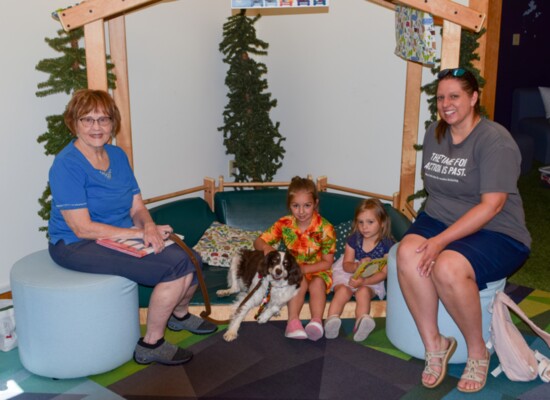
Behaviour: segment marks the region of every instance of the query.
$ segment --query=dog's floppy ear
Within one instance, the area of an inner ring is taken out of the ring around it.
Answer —
[[[295,257],[288,252],[285,252],[285,264],[288,263],[286,267],[288,272],[288,281],[290,285],[295,285],[299,287],[301,283],[303,275],[301,269],[296,260]]]

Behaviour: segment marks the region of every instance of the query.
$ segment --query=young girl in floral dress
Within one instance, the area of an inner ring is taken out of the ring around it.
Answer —
[[[331,268],[334,258],[336,239],[333,226],[317,212],[319,201],[316,187],[313,180],[299,177],[294,177],[289,185],[287,199],[287,206],[292,214],[280,218],[255,241],[254,246],[266,254],[274,250],[276,245],[282,240],[290,253],[294,256],[301,267],[304,277],[298,293],[288,304],[288,322],[285,333],[286,337],[294,339],[309,339],[315,341],[323,337],[324,333],[322,319],[326,302],[326,295],[330,290],[332,283]],[[309,292],[309,304],[311,315],[311,319],[304,329],[299,317],[307,292]]]

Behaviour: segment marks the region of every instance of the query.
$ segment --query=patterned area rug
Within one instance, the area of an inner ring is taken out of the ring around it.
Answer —
[[[235,342],[227,343],[222,339],[223,329],[210,336],[197,336],[186,333],[167,333],[167,339],[190,349],[196,354],[191,362],[183,366],[171,367],[159,365],[141,366],[131,361],[108,373],[80,379],[54,380],[30,374],[20,364],[17,349],[0,355],[0,399],[133,399],[137,400],[156,399],[392,399],[550,399],[550,386],[539,379],[528,383],[512,383],[503,374],[498,377],[489,376],[486,388],[480,393],[468,396],[459,392],[455,388],[465,364],[450,365],[448,376],[440,387],[434,390],[424,389],[420,383],[420,375],[423,368],[423,361],[412,358],[393,347],[385,336],[385,319],[376,319],[377,327],[364,343],[354,343],[351,337],[353,320],[344,320],[342,336],[333,340],[322,339],[317,342],[287,340],[284,336],[285,323],[281,321],[260,325],[253,322],[244,323]],[[538,325],[550,332],[550,293],[509,285],[506,291]],[[522,323],[520,328],[533,348],[549,356],[550,349]],[[498,358],[493,354],[490,371],[498,365]]]

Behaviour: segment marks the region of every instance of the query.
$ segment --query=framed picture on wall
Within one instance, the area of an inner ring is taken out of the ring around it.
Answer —
[[[231,0],[231,8],[234,9],[259,8],[276,8],[299,7],[328,7],[329,0]]]

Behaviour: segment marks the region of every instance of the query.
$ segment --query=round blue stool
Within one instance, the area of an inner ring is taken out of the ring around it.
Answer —
[[[387,269],[387,287],[386,330],[387,336],[391,343],[400,350],[419,359],[425,359],[425,349],[413,319],[406,304],[398,282],[396,263],[397,243],[389,251]],[[449,363],[465,363],[467,359],[467,350],[464,338],[457,325],[447,312],[441,301],[438,310],[438,325],[442,335],[455,337],[457,341],[457,348]],[[496,292],[504,289],[506,279],[488,283],[486,289],[480,291],[480,299],[482,311],[482,333],[486,343],[490,337],[489,329],[491,318],[489,308]]]
[[[132,358],[135,346],[140,337],[139,324],[138,293],[137,284],[125,278],[117,276],[76,272],[58,266],[51,258],[47,250],[41,250],[22,258],[13,265],[10,276],[19,345],[19,354],[21,362],[27,370],[37,375],[54,378],[75,378],[102,373],[115,368]]]

